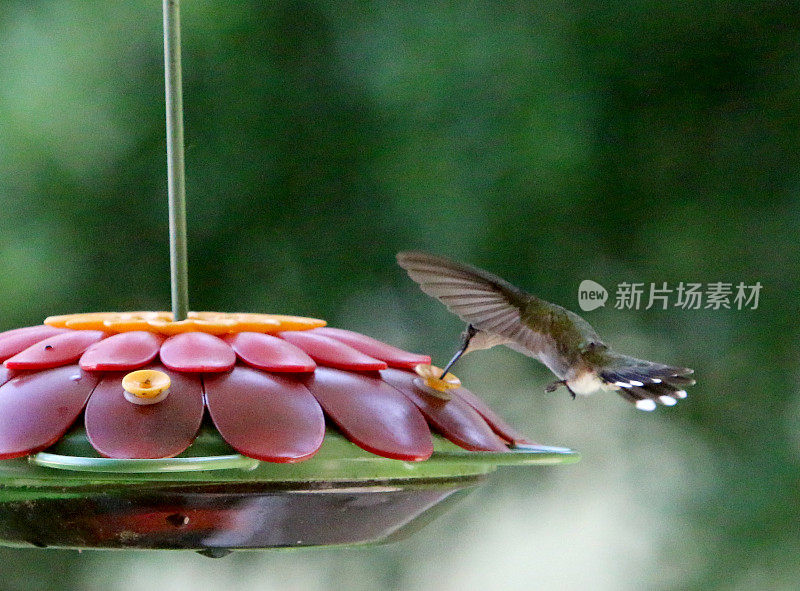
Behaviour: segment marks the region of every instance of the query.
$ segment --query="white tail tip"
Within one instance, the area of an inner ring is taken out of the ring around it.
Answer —
[[[655,410],[657,406],[655,401],[651,399],[643,399],[645,400],[640,400],[635,403],[636,408],[640,410],[647,411],[651,411]]]

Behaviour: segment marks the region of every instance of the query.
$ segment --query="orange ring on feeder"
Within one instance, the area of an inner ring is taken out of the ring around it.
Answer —
[[[50,326],[78,330],[95,330],[115,332],[144,331],[153,332],[166,336],[189,332],[203,332],[215,335],[223,335],[244,332],[255,332],[273,334],[285,331],[302,331],[326,326],[326,322],[320,319],[270,314],[205,312],[188,312],[188,318],[180,321],[174,321],[171,312],[139,311],[141,312],[112,312],[73,314],[48,317],[44,323]]]

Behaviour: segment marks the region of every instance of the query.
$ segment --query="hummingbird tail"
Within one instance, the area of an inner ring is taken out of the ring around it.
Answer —
[[[653,411],[659,403],[666,406],[674,406],[679,399],[686,398],[685,387],[693,385],[697,382],[690,376],[694,373],[692,369],[661,364],[621,355],[606,368],[598,372],[599,376],[610,388],[615,390],[624,398],[641,410]]]

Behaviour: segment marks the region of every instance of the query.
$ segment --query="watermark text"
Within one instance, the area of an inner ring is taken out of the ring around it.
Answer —
[[[622,282],[617,285],[614,298],[614,308],[620,310],[645,310],[656,309],[665,310],[677,308],[687,310],[709,309],[714,310],[728,309],[745,310],[758,310],[760,293],[763,285],[759,282],[752,284],[725,282],[710,282],[704,283],[682,282],[670,284],[666,282],[650,283]],[[590,311],[604,306],[608,298],[608,292],[602,285],[590,280],[584,280],[579,287],[578,299],[581,310]]]

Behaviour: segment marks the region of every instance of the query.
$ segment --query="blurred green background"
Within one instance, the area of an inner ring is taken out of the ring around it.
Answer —
[[[316,316],[407,348],[430,352],[441,365],[453,352],[462,324],[417,288],[394,263],[395,251],[418,247],[486,267],[546,299],[577,310],[577,285],[590,277],[611,290],[622,281],[763,283],[758,310],[616,310],[610,305],[585,315],[606,339],[625,353],[695,367],[700,382],[676,408],[641,414],[612,393],[572,402],[564,392],[544,394],[550,375],[538,363],[503,349],[469,356],[455,369],[464,382],[536,441],[578,448],[584,459],[575,466],[501,471],[461,505],[409,540],[376,548],[249,552],[214,561],[193,554],[0,550],[0,589],[390,589],[795,590],[800,584],[800,358],[798,354],[800,182],[800,5],[795,2],[342,2],[186,0],[183,13],[191,307],[197,310],[275,312]],[[0,17],[0,330],[38,323],[47,315],[72,312],[169,308],[161,15],[159,2],[3,0]]]

